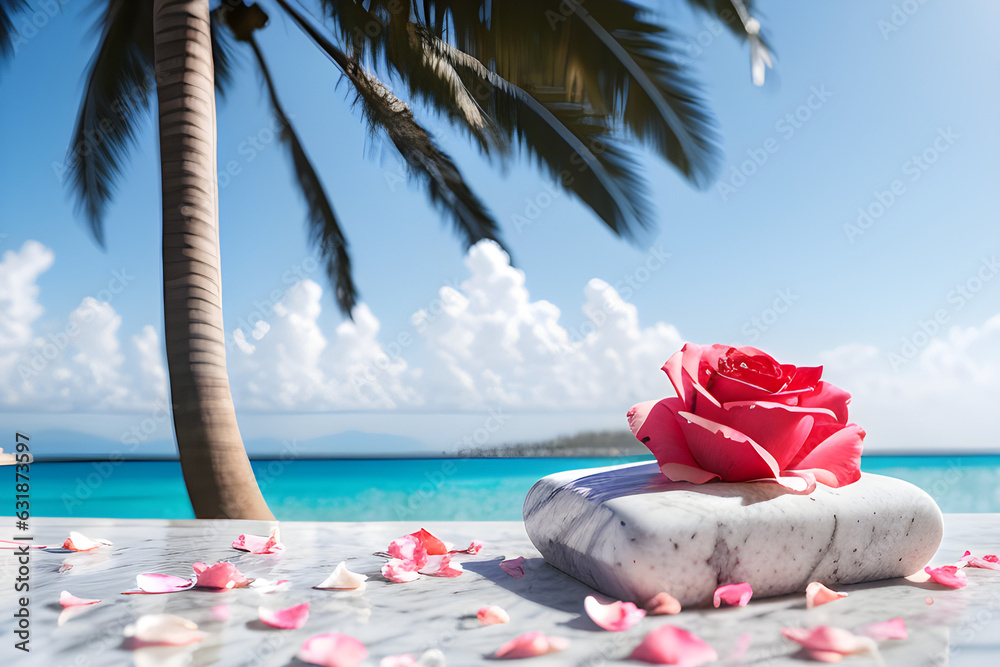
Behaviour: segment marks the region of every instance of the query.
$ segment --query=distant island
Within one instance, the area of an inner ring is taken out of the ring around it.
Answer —
[[[588,431],[570,436],[562,436],[552,439],[534,442],[521,442],[505,443],[495,446],[470,447],[459,451],[457,456],[471,458],[517,458],[540,457],[618,457],[650,455],[649,450],[638,441],[630,431]],[[455,455],[455,453],[442,452],[442,456]]]

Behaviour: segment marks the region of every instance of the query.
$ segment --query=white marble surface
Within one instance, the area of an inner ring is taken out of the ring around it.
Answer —
[[[122,629],[141,613],[170,612],[195,620],[210,636],[186,655],[192,665],[301,665],[293,658],[305,637],[334,630],[354,635],[369,647],[371,667],[386,655],[440,647],[451,666],[491,664],[487,658],[505,640],[532,629],[571,639],[567,652],[530,660],[527,665],[637,665],[623,660],[646,632],[662,624],[675,624],[696,633],[717,649],[721,665],[781,666],[810,664],[797,658],[797,646],[780,636],[780,628],[824,623],[847,628],[901,615],[910,627],[910,640],[883,643],[880,655],[848,657],[842,664],[914,667],[949,664],[960,667],[995,665],[1000,659],[1000,572],[969,570],[969,586],[957,591],[898,579],[841,588],[850,592],[849,598],[807,611],[801,594],[753,601],[745,608],[685,610],[677,616],[647,618],[626,633],[600,631],[583,613],[583,599],[592,590],[542,561],[519,522],[429,523],[425,527],[458,545],[477,538],[487,545],[479,555],[465,558],[466,573],[455,579],[422,579],[412,584],[392,585],[378,575],[382,559],[373,555],[393,538],[421,527],[414,523],[282,523],[283,554],[272,556],[240,555],[228,546],[239,532],[266,533],[264,526],[235,522],[32,519],[36,542],[60,543],[70,529],[114,541],[112,549],[88,554],[35,553],[31,567],[32,653],[27,657],[14,654],[12,628],[14,559],[10,551],[0,553],[0,664],[56,667],[146,664],[163,665],[162,655],[140,656],[123,648]],[[231,558],[248,576],[291,579],[290,589],[267,595],[248,588],[216,593],[195,590],[159,596],[121,596],[118,592],[133,587],[135,574],[151,571],[187,575],[194,560],[210,561]],[[1000,515],[946,515],[944,541],[933,562],[952,562],[968,548],[977,553],[1000,553]],[[271,630],[256,622],[257,605],[288,606],[304,601],[313,604],[308,623],[301,630]],[[312,590],[340,561],[371,578],[362,595]],[[59,591],[65,589],[80,597],[101,598],[105,601],[57,628]],[[511,624],[479,628],[474,611],[487,604],[497,604],[510,611]],[[501,557],[526,556],[524,578],[510,578],[497,565]],[[233,616],[227,623],[211,622],[208,609],[222,602],[231,605]],[[750,633],[750,646],[740,658],[733,655],[743,633]],[[71,559],[75,567],[60,575],[59,564]]]
[[[810,581],[821,581],[830,586],[905,576],[921,570],[936,552],[942,533],[941,513],[925,491],[895,478],[866,474],[858,482],[838,489],[820,485],[809,495],[796,495],[775,484],[694,484],[669,482],[653,462],[562,472],[541,479],[528,494],[523,508],[527,533],[546,561],[610,596],[642,604],[661,591],[668,591],[686,606],[711,605],[713,592],[721,584],[749,582],[758,598],[802,591]]]

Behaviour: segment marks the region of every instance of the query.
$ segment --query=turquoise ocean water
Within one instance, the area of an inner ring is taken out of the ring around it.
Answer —
[[[646,456],[620,459],[596,458],[317,460],[253,461],[253,466],[265,496],[278,520],[368,521],[389,520],[520,520],[523,499],[530,486],[542,476],[560,471],[644,460]],[[80,462],[37,462],[31,466],[30,497],[32,516],[134,518],[193,518],[177,461]],[[863,470],[905,479],[928,491],[945,512],[1000,512],[1000,456],[871,456],[863,458]],[[0,470],[13,509],[14,466],[3,466]]]

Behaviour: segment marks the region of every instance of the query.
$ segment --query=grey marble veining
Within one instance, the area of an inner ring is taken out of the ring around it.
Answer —
[[[542,561],[519,522],[427,523],[426,528],[459,545],[480,539],[486,546],[477,556],[464,557],[466,573],[455,579],[424,579],[400,586],[383,581],[378,573],[383,560],[373,555],[393,538],[421,527],[416,523],[281,523],[285,553],[272,556],[241,555],[228,545],[241,531],[266,535],[266,525],[248,522],[144,521],[85,519],[32,519],[36,543],[61,543],[71,529],[115,542],[109,551],[88,554],[34,553],[31,568],[32,653],[26,657],[12,652],[13,568],[12,552],[0,551],[0,664],[57,667],[112,665],[298,665],[294,657],[304,639],[320,632],[341,631],[361,639],[370,650],[369,667],[387,655],[441,648],[450,666],[491,664],[487,657],[506,640],[533,629],[571,640],[565,653],[531,659],[528,666],[638,665],[624,659],[649,629],[672,623],[697,634],[716,648],[722,665],[786,666],[815,664],[798,659],[797,646],[781,637],[781,627],[827,624],[848,628],[901,615],[910,629],[910,640],[882,642],[880,654],[848,657],[843,665],[936,666],[976,667],[1000,662],[1000,572],[968,570],[969,586],[958,591],[899,579],[838,587],[851,593],[847,599],[806,611],[802,594],[756,600],[743,608],[686,610],[673,617],[649,617],[625,633],[609,633],[595,627],[583,613],[583,598],[593,590]],[[291,579],[289,590],[266,594],[248,588],[216,593],[195,590],[159,596],[121,596],[119,592],[133,587],[135,574],[154,571],[188,576],[192,561],[233,560],[248,576]],[[166,612],[188,617],[209,633],[205,641],[188,649],[129,651],[123,645],[123,628],[141,613]],[[968,548],[977,553],[1000,553],[1000,515],[946,515],[944,541],[933,562],[951,563]],[[256,622],[258,605],[287,606],[304,601],[312,603],[309,621],[301,630],[271,630]],[[370,579],[363,594],[312,590],[341,560]],[[58,595],[63,588],[80,597],[100,598],[104,601],[58,627]],[[510,613],[511,623],[481,628],[473,617],[478,607],[499,604]],[[501,557],[525,556],[525,577],[513,580],[497,566]],[[222,602],[231,606],[232,618],[225,623],[210,620],[209,608]],[[736,655],[743,634],[749,635],[745,653]],[[59,565],[68,560],[74,567],[60,574]]]
[[[556,473],[538,481],[528,494],[523,508],[527,533],[546,561],[609,596],[641,604],[664,590],[686,605],[711,605],[713,592],[721,584],[750,582],[757,598],[803,591],[810,581],[820,581],[830,586],[906,576],[922,569],[935,553],[942,535],[942,515],[931,498],[919,488],[898,479],[868,474],[854,484],[835,489],[820,485],[809,495],[796,495],[775,484],[694,484],[669,482],[652,462]]]

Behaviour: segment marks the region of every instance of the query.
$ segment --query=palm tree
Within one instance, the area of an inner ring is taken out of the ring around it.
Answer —
[[[628,0],[593,0],[586,5],[562,0],[459,1],[455,0],[318,0],[326,20],[316,19],[297,2],[274,0],[276,7],[288,16],[342,73],[374,135],[386,138],[402,157],[412,177],[423,184],[433,204],[452,220],[465,245],[499,237],[496,221],[462,176],[459,168],[376,74],[401,79],[411,96],[447,118],[498,164],[510,163],[522,150],[618,235],[628,236],[651,222],[645,185],[626,146],[636,142],[657,152],[695,185],[708,185],[719,163],[714,123],[691,80],[673,57],[677,48],[666,29]],[[96,240],[103,244],[102,222],[155,89],[157,95],[162,179],[164,322],[174,426],[184,478],[197,517],[273,518],[258,488],[242,444],[226,374],[219,256],[215,94],[231,82],[233,40],[246,45],[252,53],[291,158],[296,182],[305,197],[310,235],[322,253],[340,310],[349,317],[357,298],[345,236],[322,182],[280,102],[273,77],[254,33],[268,23],[261,7],[230,0],[211,11],[207,0],[108,0],[100,21],[101,39],[91,64],[75,131],[69,183]],[[690,4],[719,17],[738,35],[750,41],[755,83],[770,60],[747,0],[689,0]],[[0,59],[11,52],[13,17],[27,8],[23,0],[0,0]]]

